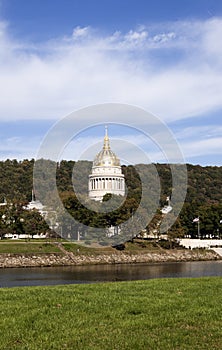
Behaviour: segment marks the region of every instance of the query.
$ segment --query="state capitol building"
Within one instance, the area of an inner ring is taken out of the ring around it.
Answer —
[[[104,142],[102,150],[97,154],[93,162],[92,171],[89,177],[88,190],[89,188],[89,197],[94,200],[98,201],[102,201],[104,195],[108,193],[118,195],[125,196],[125,181],[124,176],[122,172],[119,158],[115,154],[111,149],[109,140],[107,126],[105,132]]]

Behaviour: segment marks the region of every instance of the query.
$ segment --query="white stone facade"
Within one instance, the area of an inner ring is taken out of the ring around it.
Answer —
[[[106,193],[124,196],[125,194],[125,181],[124,176],[121,169],[120,162],[116,155],[111,151],[109,141],[108,133],[106,127],[106,133],[104,139],[104,143],[103,148],[96,156],[93,163],[92,172],[89,176],[89,187],[88,185],[89,192],[89,196],[91,199],[101,201]]]

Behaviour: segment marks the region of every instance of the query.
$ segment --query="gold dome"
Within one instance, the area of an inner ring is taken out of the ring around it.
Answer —
[[[120,160],[110,148],[108,133],[107,128],[106,126],[106,131],[105,133],[103,149],[97,154],[94,160],[93,165],[94,166],[120,166]]]

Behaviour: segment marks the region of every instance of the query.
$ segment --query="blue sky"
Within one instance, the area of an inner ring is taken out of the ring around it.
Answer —
[[[83,107],[100,103],[113,102],[135,105],[152,113],[161,119],[174,134],[184,155],[186,162],[205,165],[221,165],[222,133],[221,113],[222,112],[222,2],[215,0],[152,1],[98,0],[90,1],[60,0],[0,0],[0,138],[0,159],[13,158],[23,159],[35,157],[45,134],[54,123],[68,114]],[[146,141],[130,130],[111,127],[109,136],[133,140],[133,135],[140,147],[149,150],[149,157],[155,162],[164,161]],[[83,146],[101,141],[101,128],[92,129],[92,133],[83,133],[72,150],[70,146],[66,158],[75,158]]]

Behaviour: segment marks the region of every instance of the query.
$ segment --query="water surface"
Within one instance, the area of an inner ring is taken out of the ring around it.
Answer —
[[[157,278],[162,278],[191,277],[214,276],[222,276],[222,261],[199,261],[197,262],[170,262],[160,263],[138,264],[99,265],[83,266],[61,267],[21,268],[12,268],[0,269],[0,287],[29,286],[57,285],[62,284],[72,284],[91,283],[113,281],[119,281],[142,280]]]

